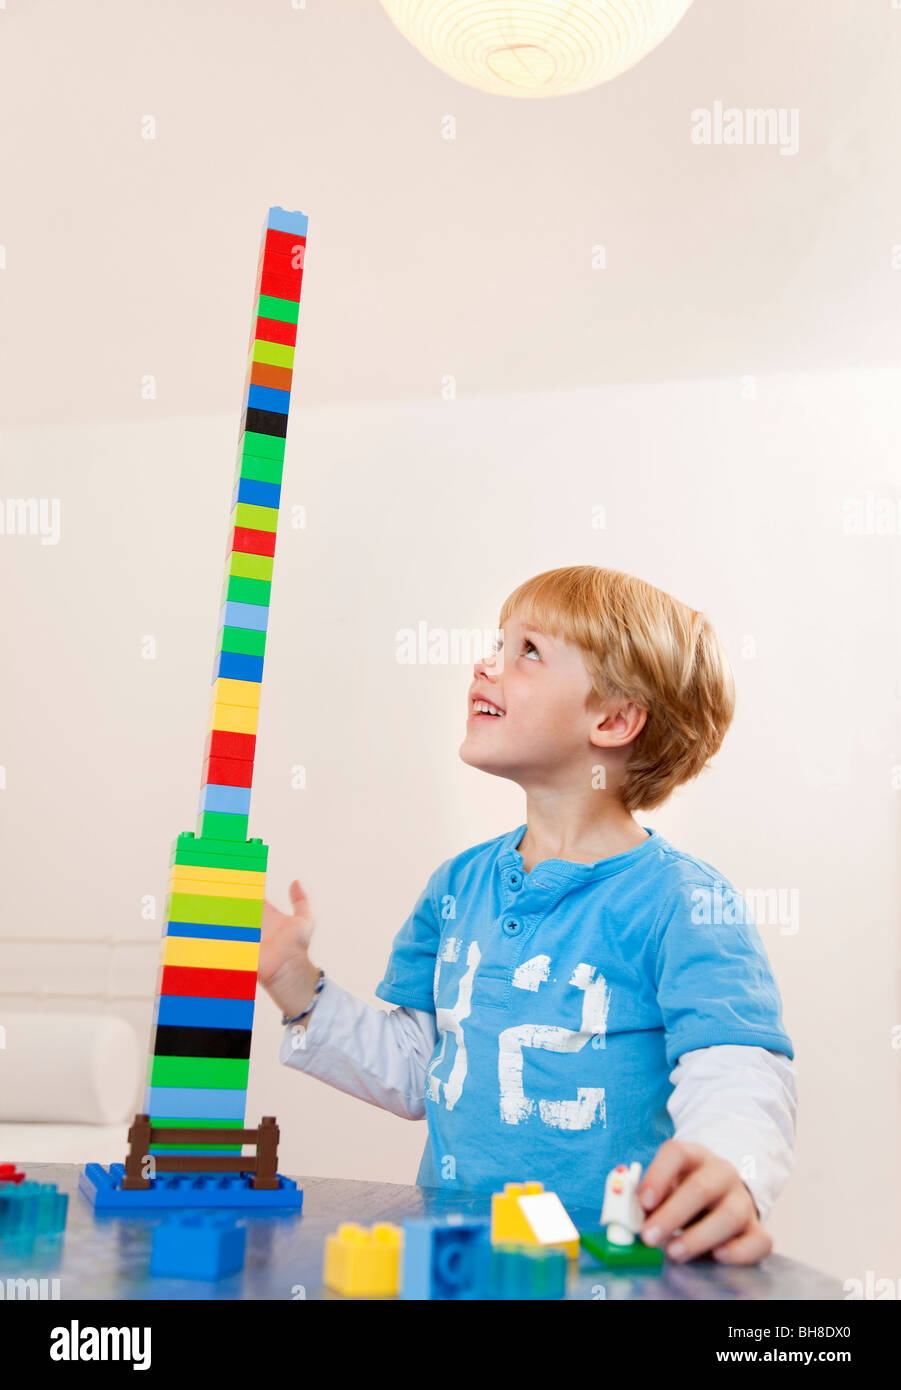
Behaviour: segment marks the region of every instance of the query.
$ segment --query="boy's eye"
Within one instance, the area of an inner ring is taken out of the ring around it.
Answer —
[[[532,642],[527,638],[523,638],[523,655],[533,656],[537,659],[540,659],[537,649]]]

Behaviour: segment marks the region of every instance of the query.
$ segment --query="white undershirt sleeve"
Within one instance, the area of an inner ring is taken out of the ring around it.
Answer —
[[[281,1063],[316,1077],[342,1091],[408,1119],[422,1119],[425,1114],[425,1073],[435,1049],[437,1033],[434,1013],[402,1007],[388,1011],[367,1005],[329,978],[324,985],[306,1028],[302,1024],[286,1025],[279,1053]]]
[[[669,1078],[675,1089],[666,1105],[675,1125],[674,1138],[703,1145],[737,1167],[756,1204],[761,1222],[765,1220],[793,1168],[797,1112],[797,1090],[793,1062],[784,1054],[756,1046],[730,1044],[714,1046],[683,1052]]]

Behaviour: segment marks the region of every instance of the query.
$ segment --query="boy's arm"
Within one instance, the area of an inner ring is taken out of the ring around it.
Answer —
[[[317,1077],[340,1090],[408,1119],[421,1119],[425,1113],[425,1073],[435,1047],[437,1032],[434,1012],[403,1007],[387,1011],[376,1009],[357,998],[328,978],[305,1027],[301,1023],[285,1027],[279,1058],[282,1063]]]
[[[793,1062],[785,1055],[759,1046],[730,1044],[696,1049],[682,1053],[669,1078],[675,1089],[666,1105],[675,1125],[674,1139],[701,1144],[736,1166],[756,1205],[760,1221],[764,1222],[793,1167],[797,1109],[797,1095]]]

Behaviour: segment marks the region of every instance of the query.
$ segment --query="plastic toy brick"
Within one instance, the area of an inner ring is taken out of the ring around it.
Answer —
[[[388,1223],[379,1223],[368,1229],[355,1223],[342,1223],[336,1232],[326,1238],[323,1281],[328,1287],[348,1296],[367,1296],[396,1295],[398,1288],[402,1232],[399,1227]]]
[[[256,316],[275,319],[297,324],[299,316],[299,305],[297,301],[277,296],[260,294],[255,305]]]
[[[147,1113],[167,1112],[179,1118],[179,1124],[184,1125],[186,1118],[196,1115],[211,1119],[243,1119],[246,1100],[246,1087],[209,1089],[197,1086],[173,1087],[154,1087],[144,1088],[144,1108]]]
[[[208,736],[203,758],[217,758],[250,761],[254,761],[256,740],[255,736],[215,732]],[[223,632],[236,631],[224,627]],[[245,634],[259,637],[261,634]]]
[[[211,703],[207,725],[207,732],[218,729],[228,732],[238,732],[256,734],[259,720],[259,710],[243,706],[234,706],[215,701]],[[246,835],[246,829],[240,836],[230,829],[227,834],[222,834],[221,838],[244,839]],[[212,822],[205,832],[200,831],[209,835],[213,834]]]
[[[213,683],[211,698],[214,702],[232,706],[241,706],[255,709],[259,707],[261,688],[260,683],[249,681],[221,678]]]
[[[261,861],[264,868],[268,857],[268,846],[259,838],[249,839],[239,845],[229,842],[221,842],[212,837],[198,838],[195,833],[189,831],[180,833],[174,843],[172,853],[174,857],[183,854],[202,854],[208,852],[213,855],[227,853],[230,858],[240,858],[249,867],[258,867],[251,861]],[[217,749],[217,755],[234,756],[239,755],[224,752]]]
[[[235,602],[269,606],[271,593],[271,582],[227,575],[224,579],[221,600],[223,604],[227,602]]]
[[[166,923],[164,935],[169,936],[204,938],[221,941],[248,942],[260,942],[262,930],[258,929],[215,924],[185,923],[170,920]]]
[[[266,633],[255,629],[239,628],[224,623],[219,629],[217,636],[217,652],[249,656],[262,661],[265,653]],[[253,758],[253,751],[242,756]],[[221,754],[221,756],[238,756],[229,754]]]
[[[199,881],[257,888],[264,890],[266,875],[264,870],[236,868],[218,868],[214,866],[202,866],[176,863],[171,866],[170,875],[170,885],[182,882]]]
[[[406,1221],[403,1226],[403,1246],[401,1296],[403,1300],[459,1300],[473,1296],[477,1279],[476,1253],[479,1246],[489,1246],[489,1227],[487,1223],[421,1218]]]
[[[172,866],[180,871],[177,875],[173,874],[170,880],[170,891],[193,896],[211,896],[262,901],[265,892],[263,884],[251,882],[242,882],[238,880],[239,870],[230,871],[230,877],[227,881],[216,881],[206,876],[212,871],[201,869],[198,875],[189,871],[191,866]],[[225,924],[207,923],[205,925],[248,925],[241,923],[229,923]],[[169,920],[190,922],[192,918],[182,919],[175,917]],[[229,872],[225,870],[219,870],[223,873]],[[182,871],[189,870],[187,874]]]
[[[248,825],[248,816],[204,811],[198,816],[198,829],[201,833],[225,839],[231,838],[240,844],[245,841]],[[246,710],[245,713],[255,713]]]
[[[150,1264],[150,1276],[217,1280],[234,1273],[243,1267],[246,1244],[246,1229],[228,1218],[205,1214],[182,1216],[165,1221],[154,1231]]]
[[[208,757],[203,764],[201,778],[202,784],[207,784],[243,787],[249,789],[252,784],[254,765],[253,760],[249,760]]]
[[[220,626],[227,626],[265,632],[268,625],[268,608],[234,602],[229,602],[222,606]],[[257,532],[244,533],[249,534],[269,537],[272,543],[272,549],[274,554],[275,533]]]
[[[0,1253],[27,1253],[37,1238],[57,1236],[65,1227],[68,1203],[68,1194],[59,1193],[55,1184],[42,1184],[37,1182],[12,1180],[0,1185]]]
[[[229,558],[228,572],[231,576],[271,582],[274,562],[272,557],[261,556],[250,553],[234,551]],[[268,486],[272,485],[252,480],[242,480],[242,485],[255,482],[257,486]],[[264,466],[267,461],[262,461]],[[248,498],[243,500],[252,500]]]
[[[164,1026],[195,1028],[200,1029],[251,1030],[254,1011],[254,999],[248,1000],[183,996],[163,996],[158,999],[156,1011],[156,1030]]]
[[[277,296],[289,299],[294,298],[299,300],[302,286],[302,274],[296,278],[290,275],[268,272],[264,266],[258,278],[259,291],[261,295]]]
[[[235,479],[241,477],[272,484],[281,485],[283,474],[283,463],[275,459],[259,458],[246,452],[238,457],[236,462]]]
[[[290,346],[295,346],[297,335],[297,325],[271,318],[257,317],[251,333],[251,341],[256,340],[275,342]]]
[[[291,390],[293,374],[292,369],[256,362],[251,362],[247,379],[250,384],[265,386],[285,390]]]
[[[274,206],[269,209],[267,217],[267,227],[279,231],[306,238],[308,225],[308,216],[298,211],[287,210],[279,206]]]
[[[251,787],[233,786],[207,783],[201,787],[198,809],[200,813],[210,812],[235,815],[248,816],[250,811]]]
[[[292,257],[300,257],[305,250],[306,244],[306,235],[286,230],[278,230],[269,226],[264,234],[263,243],[265,250]]]
[[[234,526],[243,528],[267,531],[274,534],[277,530],[278,514],[277,509],[236,502],[233,512]]]
[[[514,1243],[561,1249],[572,1259],[577,1259],[579,1247],[579,1234],[556,1194],[545,1192],[542,1183],[527,1182],[522,1184],[506,1183],[503,1192],[492,1194],[491,1225],[491,1240],[493,1244]]]
[[[263,673],[263,657],[228,651],[219,651],[214,660],[213,679],[220,678],[261,681]]]
[[[580,1243],[583,1249],[608,1268],[615,1269],[642,1269],[650,1271],[658,1271],[662,1268],[664,1257],[662,1248],[648,1247],[637,1237],[632,1245],[621,1245],[612,1243],[608,1238],[604,1229],[593,1230],[580,1232]]]
[[[249,1060],[252,1034],[250,1029],[157,1025],[153,1039],[153,1051],[156,1059],[163,1057],[193,1057],[239,1059]]]
[[[244,478],[240,478],[237,485],[237,501],[248,504],[277,509],[280,502],[281,486],[277,484]]]
[[[207,938],[191,938],[169,935],[162,937],[160,955],[165,966],[170,966],[207,969],[248,970],[256,969],[259,955],[259,943],[226,941]]]
[[[249,971],[208,969],[192,967],[164,966],[161,972],[159,994],[186,997],[200,997],[216,1000],[234,999],[239,1000],[255,1000],[257,971]]]
[[[264,243],[258,261],[258,271],[262,269],[275,274],[284,275],[294,279],[299,279],[303,271],[303,261],[305,253],[305,244],[299,240],[292,243],[293,251],[283,251]]]
[[[189,923],[193,920],[207,925],[244,926],[256,928],[260,926],[262,913],[262,899],[242,899],[221,898],[210,894],[189,894],[173,893],[167,896],[166,919]]]
[[[252,1208],[256,1210],[275,1209],[302,1209],[303,1193],[294,1181],[279,1175],[277,1190],[252,1190],[250,1177],[244,1174],[212,1175],[195,1175],[163,1174],[151,1179],[150,1188],[145,1190],[121,1190],[124,1164],[111,1164],[108,1169],[99,1164],[89,1163],[79,1178],[79,1187],[92,1203],[96,1211],[157,1211],[163,1208]]]
[[[24,1171],[17,1170],[14,1163],[0,1163],[0,1184],[5,1183],[19,1184],[23,1182],[26,1176]]]
[[[475,1277],[472,1296],[477,1299],[494,1300],[560,1300],[565,1296],[568,1262],[565,1250],[515,1245],[492,1245],[488,1243],[475,1251]]]
[[[247,406],[244,412],[244,424],[246,429],[276,437],[285,437],[287,430],[287,416],[279,412]],[[292,349],[283,348],[279,350],[288,351]],[[277,345],[267,345],[274,349]]]
[[[259,339],[253,341],[252,356],[253,361],[280,367],[293,368],[295,349],[289,345],[268,343]],[[248,435],[252,430],[248,424],[245,431]]]
[[[285,449],[285,438],[262,433],[257,433],[246,427],[239,438],[239,451],[258,457],[271,458],[280,461],[284,461]],[[284,366],[289,365],[283,362],[277,362],[270,365]],[[290,351],[288,348],[281,351]]]
[[[287,415],[290,404],[290,392],[249,383],[247,395],[247,406],[251,408],[280,413]],[[269,505],[278,505],[277,501]]]
[[[156,1055],[148,1059],[147,1084],[154,1088],[163,1087],[235,1090],[246,1087],[248,1083],[249,1063],[248,1059],[221,1057],[185,1057]]]

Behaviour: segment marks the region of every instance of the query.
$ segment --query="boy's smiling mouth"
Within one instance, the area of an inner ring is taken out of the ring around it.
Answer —
[[[469,719],[497,719],[505,716],[506,711],[492,701],[477,697],[472,697]]]

